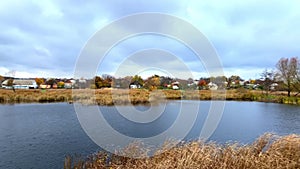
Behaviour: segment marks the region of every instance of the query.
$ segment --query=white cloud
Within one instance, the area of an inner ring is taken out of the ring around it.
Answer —
[[[9,69],[8,69],[4,67],[0,67],[0,75],[7,75],[9,73]]]

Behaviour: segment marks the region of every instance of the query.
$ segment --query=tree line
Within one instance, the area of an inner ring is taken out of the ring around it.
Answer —
[[[208,89],[209,84],[216,84],[219,89],[229,89],[242,87],[253,88],[258,88],[263,90],[267,94],[274,88],[274,84],[278,83],[278,90],[287,91],[287,95],[291,96],[292,91],[296,97],[300,92],[300,60],[296,57],[292,57],[290,58],[281,58],[277,63],[275,67],[276,69],[269,70],[267,69],[262,72],[260,79],[245,81],[239,76],[234,75],[229,77],[223,76],[205,78],[201,78],[197,80],[194,80],[191,78],[185,80],[183,79],[174,78],[156,75],[154,75],[145,79],[138,75],[122,77],[123,78],[117,78],[107,74],[100,76],[96,76],[92,79],[88,80],[83,83],[78,80],[78,84],[74,84],[75,88],[92,88],[96,89],[103,88],[131,88],[131,86],[138,88],[143,88],[152,90],[155,89],[172,89],[172,85],[178,85],[179,88],[184,90],[187,89]],[[52,85],[56,84],[58,88],[64,88],[64,84],[69,80],[65,79],[50,79],[36,78],[35,80],[38,85],[43,84]],[[8,81],[9,84],[13,85],[13,78]],[[2,76],[0,76],[0,82],[1,82],[6,79]]]
[[[131,84],[139,86],[146,89],[162,89],[173,88],[171,86],[174,82],[178,82],[180,85],[180,89],[208,89],[209,83],[213,83],[217,85],[219,89],[229,89],[243,87],[248,87],[255,84],[257,88],[263,90],[267,94],[276,87],[278,90],[287,91],[287,95],[290,96],[292,92],[295,92],[294,96],[297,96],[300,92],[300,60],[296,57],[289,58],[281,58],[274,67],[276,68],[271,70],[265,69],[261,74],[261,79],[250,80],[246,81],[239,76],[235,75],[229,76],[231,77],[222,76],[205,78],[201,78],[196,81],[190,78],[186,80],[168,77],[156,75],[151,76],[144,80],[139,75],[132,76],[128,76],[121,78],[116,78],[112,76],[108,75],[103,75],[102,77],[96,76],[94,79],[94,88],[112,87],[117,88],[130,88]]]

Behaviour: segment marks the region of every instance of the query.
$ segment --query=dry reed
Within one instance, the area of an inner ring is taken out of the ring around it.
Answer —
[[[67,89],[29,90],[10,90],[0,89],[0,103],[16,103],[39,102],[81,102],[85,104],[111,105],[130,104],[147,104],[155,100],[160,100],[164,99],[171,100],[181,100],[179,99],[188,100],[227,100],[250,101],[273,102],[277,103],[294,104],[300,105],[300,95],[297,97],[288,97],[279,92],[274,92],[271,94],[267,95],[260,91],[243,89],[227,90],[226,93],[222,91],[198,90],[155,90],[151,91],[143,89],[133,89],[129,90],[123,89],[77,89],[73,90]]]
[[[177,168],[212,169],[216,168],[223,169],[234,168],[257,169],[257,168],[266,169],[286,168],[295,169],[300,168],[300,135],[293,134],[281,137],[270,134],[266,134],[258,138],[254,143],[247,145],[242,145],[235,143],[227,144],[223,145],[212,142],[206,143],[202,141],[197,141],[184,143],[165,151],[163,149],[154,156],[137,159],[108,154],[102,151],[89,157],[85,161],[79,160],[73,160],[69,155],[65,160],[65,168],[68,169],[74,168],[99,169],[105,168],[118,169],[120,168],[129,169],[133,168],[138,169],[154,169]],[[135,153],[141,144],[134,144],[125,149],[124,153]],[[72,162],[73,166],[71,167]]]

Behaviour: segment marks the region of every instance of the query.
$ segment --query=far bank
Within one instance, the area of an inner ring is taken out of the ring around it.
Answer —
[[[163,99],[174,100],[224,100],[247,101],[270,102],[276,103],[300,105],[300,96],[295,96],[287,97],[285,92],[272,92],[268,94],[258,90],[236,89],[223,91],[215,90],[217,91],[205,90],[152,90],[152,91],[144,89],[94,89],[47,89],[15,90],[0,89],[0,103],[4,104],[21,103],[32,103],[36,102],[40,103],[55,102],[67,102],[72,103],[78,101],[88,104],[109,105],[136,104],[147,104],[153,101],[158,101]]]

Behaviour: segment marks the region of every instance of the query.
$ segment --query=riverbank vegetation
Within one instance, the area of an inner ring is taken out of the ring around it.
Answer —
[[[153,101],[168,100],[225,100],[248,101],[268,102],[300,105],[300,96],[292,96],[288,97],[284,92],[272,92],[267,94],[263,91],[240,88],[241,89],[236,89],[223,91],[215,90],[217,91],[205,90],[152,90],[152,91],[144,89],[95,89],[97,90],[89,89],[76,89],[72,90],[64,89],[52,89],[46,90],[42,89],[28,90],[10,90],[0,89],[0,103],[26,103],[37,102],[41,103],[52,102],[81,102],[87,104],[110,105],[139,104],[147,104]]]
[[[212,169],[217,168],[221,169],[230,168],[250,168],[271,169],[288,168],[293,169],[300,168],[300,135],[296,135],[294,134],[280,137],[272,134],[265,134],[251,144],[243,145],[237,143],[219,144],[212,142],[195,141],[193,142],[183,143],[170,149],[163,148],[154,156],[137,159],[109,154],[102,151],[92,155],[85,159],[68,156],[65,158],[64,167],[66,169],[76,168],[77,169],[108,168],[115,169],[120,168],[129,169],[133,168],[137,169],[168,168],[183,168]],[[131,154],[142,155],[137,153],[146,153],[141,150],[140,144],[136,143],[124,148],[124,154]]]
[[[35,80],[17,79],[10,77],[4,77],[0,76],[1,87],[8,90],[0,90],[0,103],[38,102],[57,102],[66,101],[71,102],[79,100],[89,104],[109,105],[118,104],[126,104],[131,103],[135,104],[144,103],[149,103],[151,99],[151,95],[158,98],[163,97],[168,99],[217,100],[231,100],[254,101],[270,102],[294,104],[299,104],[300,82],[300,60],[296,57],[290,58],[281,58],[276,65],[277,71],[266,69],[261,75],[260,79],[253,79],[245,80],[235,74],[229,77],[223,76],[195,79],[190,78],[186,79],[181,79],[155,75],[151,76],[146,79],[142,79],[140,75],[121,77],[118,78],[105,74],[101,76],[96,76],[92,79],[57,79],[51,78],[47,79],[39,78],[35,78]],[[42,90],[34,90],[26,91],[19,89],[34,89],[38,88]],[[130,92],[130,98],[126,95]],[[283,93],[285,90],[287,98]],[[130,89],[140,89],[138,90],[128,90]],[[73,89],[72,91],[65,89]],[[224,94],[225,89],[227,94]]]

